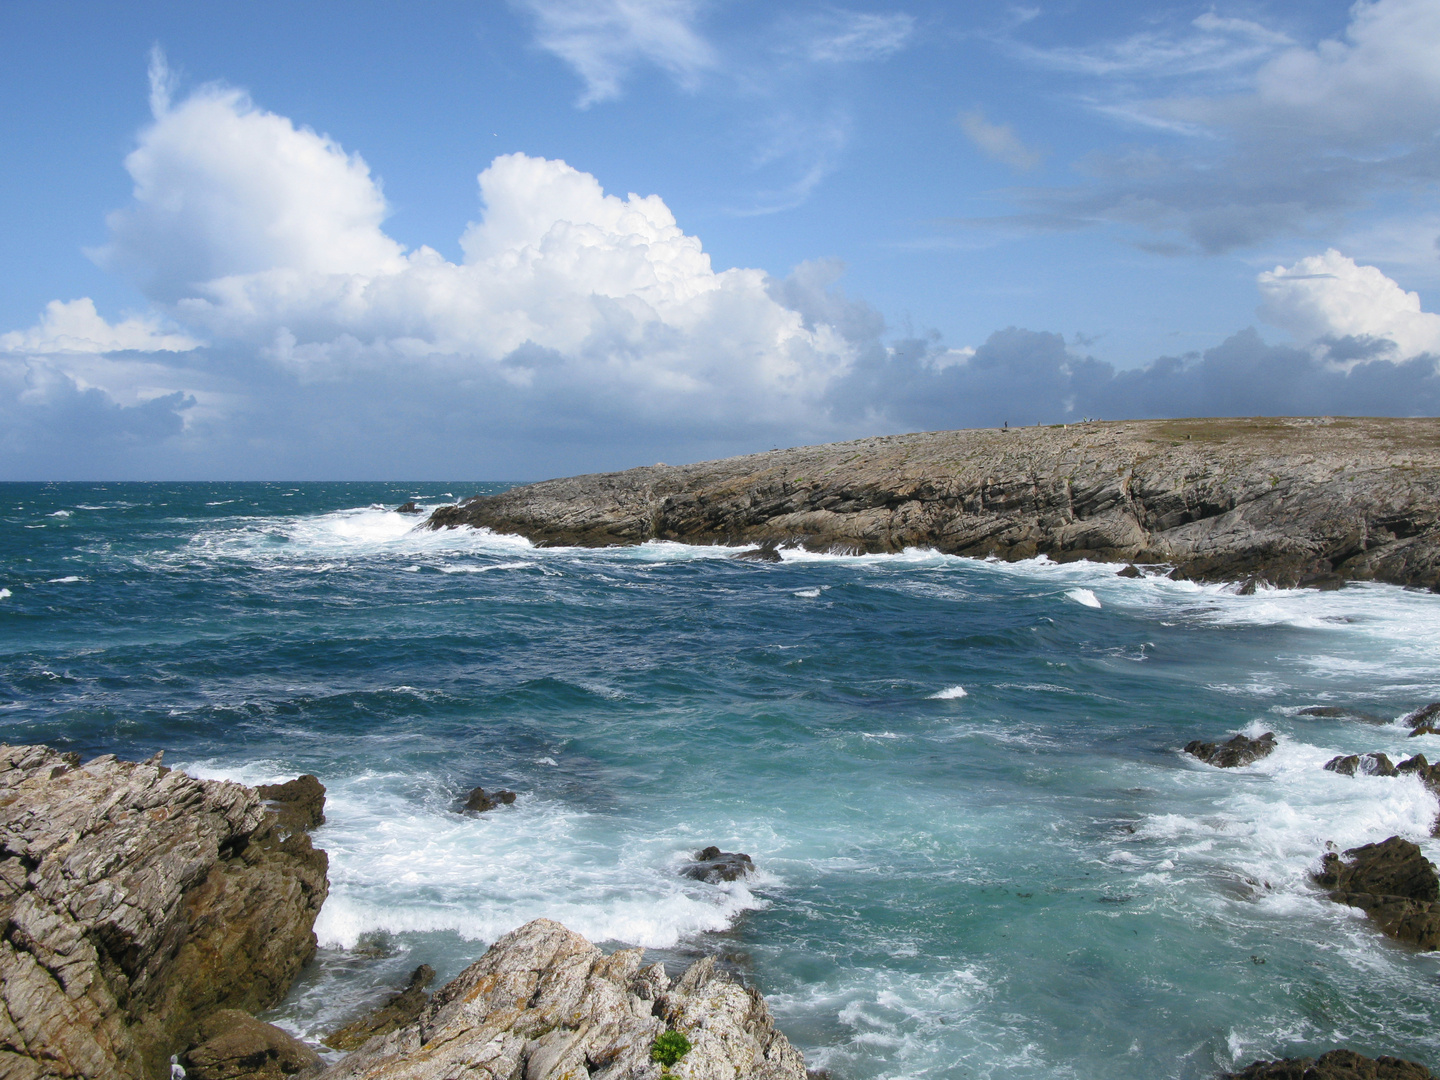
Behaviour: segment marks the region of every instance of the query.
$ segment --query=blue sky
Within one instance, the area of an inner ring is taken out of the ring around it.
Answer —
[[[1439,409],[1440,295],[1440,0],[1285,3],[764,4],[737,0],[528,0],[422,4],[44,4],[16,1],[0,7],[0,223],[0,478],[526,478],[905,430],[1121,416],[1333,412],[1434,415]]]

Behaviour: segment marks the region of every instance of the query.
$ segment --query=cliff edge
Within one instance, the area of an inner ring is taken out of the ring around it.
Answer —
[[[541,545],[608,546],[667,540],[706,544],[795,546],[838,553],[891,552],[919,546],[959,555],[1019,559],[1045,554],[1053,558],[1171,564],[1179,577],[1295,586],[1365,579],[1440,590],[1440,419],[1330,418],[1251,418],[1101,422],[1062,426],[908,434],[776,451],[686,466],[661,465],[536,483],[436,509],[427,522],[430,529],[465,525],[522,535]]]

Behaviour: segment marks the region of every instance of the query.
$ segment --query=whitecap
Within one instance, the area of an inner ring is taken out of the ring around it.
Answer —
[[[933,700],[950,700],[962,698],[969,695],[963,686],[957,684],[943,689],[927,696]]]
[[[800,598],[818,598],[821,594],[820,588],[813,588],[795,591],[793,595]]]
[[[5,599],[9,598],[13,595],[10,589],[6,588],[0,588],[0,599]]]
[[[1085,606],[1097,609],[1101,608],[1101,602],[1092,590],[1084,588],[1074,588],[1066,591],[1065,596],[1074,601]]]
[[[81,577],[73,575],[52,579],[48,579],[46,583],[75,583],[83,580]]]
[[[49,517],[66,518],[72,516],[72,512],[69,510],[62,509],[53,512],[48,515]]]

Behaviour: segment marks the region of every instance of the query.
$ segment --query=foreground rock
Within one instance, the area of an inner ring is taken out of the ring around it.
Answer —
[[[1315,880],[1329,891],[1333,900],[1365,911],[1386,935],[1427,950],[1440,949],[1440,877],[1416,844],[1398,837],[1390,837],[1385,841],[1347,850],[1344,859],[1333,853],[1326,854]]]
[[[541,545],[624,546],[654,539],[738,545],[768,544],[838,552],[893,552],[913,545],[968,556],[1077,558],[1172,565],[1185,578],[1285,585],[1335,585],[1351,579],[1440,587],[1440,421],[1433,419],[1281,418],[1133,421],[1040,428],[923,433],[785,450],[681,467],[655,466],[532,484],[435,510],[427,521],[431,528],[467,525],[522,535]]]
[[[802,1056],[776,1029],[760,993],[732,982],[707,958],[697,962],[673,986],[660,965],[642,968],[642,949],[621,950],[609,955],[554,921],[539,919],[503,936],[475,963],[437,992],[417,1020],[396,1031],[373,1038],[324,1074],[325,1080],[424,1080],[466,1076],[522,1080],[608,1080],[660,1080],[663,1067],[650,1056],[656,1037],[669,1028],[682,1032],[693,1047],[668,1072],[679,1080],[807,1080]]]
[[[1215,767],[1229,768],[1247,765],[1272,753],[1276,745],[1276,736],[1271,732],[1267,732],[1254,739],[1238,734],[1226,742],[1217,744],[1194,740],[1184,746],[1184,751]]]
[[[0,950],[0,1077],[147,1078],[168,1075],[168,1057],[194,1044],[204,1021],[222,1008],[255,1012],[277,1003],[316,946],[312,925],[328,890],[326,858],[304,833],[281,828],[255,791],[239,784],[195,779],[163,767],[158,756],[144,763],[121,762],[109,754],[81,765],[78,757],[41,746],[0,746],[0,902],[4,931]]]
[[[1222,1074],[1221,1080],[1436,1080],[1430,1070],[1422,1065],[1387,1056],[1372,1059],[1348,1050],[1336,1049],[1322,1055],[1318,1059],[1300,1058],[1255,1062],[1240,1072]]]
[[[715,846],[710,846],[695,853],[694,862],[681,867],[681,874],[692,879],[713,883],[741,880],[755,869],[751,856],[745,853],[724,852]]]
[[[314,1050],[275,1026],[262,1022],[239,1010],[222,1010],[206,1018],[196,1036],[202,1041],[182,1056],[187,1080],[309,1080],[323,1072],[324,1062]]]
[[[411,975],[405,988],[389,997],[384,1004],[370,1014],[326,1037],[323,1041],[325,1045],[338,1050],[347,1051],[356,1049],[375,1036],[389,1033],[416,1020],[429,1002],[425,989],[434,978],[435,972],[429,965],[419,965]]]

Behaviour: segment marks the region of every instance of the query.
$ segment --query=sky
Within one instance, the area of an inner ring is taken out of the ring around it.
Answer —
[[[745,0],[472,0],[112,4],[5,0],[0,22],[0,479],[532,479],[907,431],[1170,415],[1440,415],[1440,1],[823,3]]]

